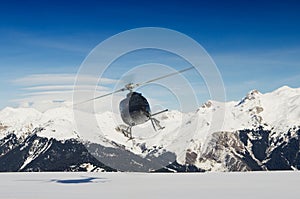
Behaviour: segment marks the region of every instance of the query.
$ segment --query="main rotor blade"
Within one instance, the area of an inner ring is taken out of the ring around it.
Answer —
[[[108,96],[113,94],[127,90],[126,88],[122,88],[122,89],[117,90],[110,93],[108,93],[104,95],[103,95],[93,98],[87,100],[74,104],[74,106],[86,103],[94,100]]]
[[[150,82],[158,81],[158,80],[166,78],[172,76],[182,73],[189,70],[194,69],[194,67],[191,67],[178,71],[162,76],[154,79],[149,80],[145,82],[136,84],[136,86],[141,86],[145,84],[152,83]]]
[[[175,75],[182,73],[189,70],[194,69],[194,67],[191,67],[178,71],[162,76],[154,79],[149,80],[145,82],[136,84],[135,85],[134,83],[132,88],[125,88],[127,87],[111,92],[112,93],[108,93],[104,95],[103,95],[90,99],[80,102],[76,104],[74,104],[74,106],[89,102],[94,100],[108,96],[116,93],[124,91],[133,89],[135,87],[141,86],[152,82],[157,81],[161,79],[162,79]]]

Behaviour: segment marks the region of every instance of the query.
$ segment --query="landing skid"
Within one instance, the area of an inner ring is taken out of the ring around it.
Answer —
[[[163,113],[169,110],[167,109],[161,111],[150,115],[149,118],[151,121],[153,128],[155,131],[164,129],[166,127],[162,127],[160,124],[160,121],[154,118],[153,116]]]
[[[150,118],[153,128],[155,131],[164,129],[166,127],[162,127],[160,124],[160,121],[154,118]]]
[[[119,126],[115,128],[115,130],[121,132],[125,137],[129,138],[129,140],[133,139],[132,132],[132,126],[120,125]]]
[[[117,132],[118,131],[120,132],[126,137],[130,139],[128,140],[131,140],[135,138],[132,135],[132,126],[120,125],[115,128]],[[164,129],[166,127],[164,127],[160,125],[160,121],[153,117],[154,116],[162,113],[168,111],[168,109],[165,109],[165,110],[155,113],[151,115],[149,115],[149,120],[151,121],[153,128],[155,131]]]

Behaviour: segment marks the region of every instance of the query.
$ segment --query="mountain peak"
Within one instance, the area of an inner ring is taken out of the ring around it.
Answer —
[[[248,98],[253,97],[254,97],[261,94],[258,90],[254,89],[255,90],[251,90],[250,93],[249,91],[246,97],[250,97]]]
[[[296,89],[290,87],[285,85],[286,86],[283,86],[279,88],[272,92],[280,94],[283,93],[290,92],[296,90]]]
[[[208,101],[203,104],[202,104],[201,108],[210,108],[213,104],[211,100],[208,100]]]
[[[279,88],[273,91],[274,92],[267,93],[268,95],[272,95],[274,97],[279,97],[284,99],[288,97],[293,97],[300,96],[300,88],[292,88],[288,86],[283,86]]]
[[[249,92],[247,94],[238,104],[237,106],[238,106],[245,103],[247,101],[256,99],[257,97],[261,95],[261,94],[258,90],[254,89],[255,90],[252,90]]]

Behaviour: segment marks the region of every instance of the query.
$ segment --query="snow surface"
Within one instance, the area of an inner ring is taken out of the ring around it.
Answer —
[[[229,199],[236,199],[270,198],[274,199],[291,198],[298,198],[300,194],[300,190],[298,186],[300,182],[300,172],[250,172],[246,173],[196,173],[174,174],[152,173],[153,174],[133,173],[0,173],[0,198],[11,199],[24,199],[41,198],[45,199],[64,198],[80,199],[85,198],[141,198],[145,199],[162,198],[207,198],[212,199],[216,198]]]

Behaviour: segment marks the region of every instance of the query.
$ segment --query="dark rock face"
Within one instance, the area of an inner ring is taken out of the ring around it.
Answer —
[[[24,140],[19,139],[13,134],[11,134],[1,140],[0,141],[0,172],[25,171],[87,171],[81,165],[85,163],[90,163],[96,167],[104,169],[106,171],[115,171],[115,170],[106,166],[94,158],[87,150],[84,145],[76,140],[67,140],[63,142],[52,139],[38,137],[36,134],[29,136]]]
[[[300,128],[296,131],[291,129],[286,133],[281,133],[280,137],[273,139],[271,131],[265,131],[261,129],[257,131],[249,134],[257,135],[256,139],[248,139],[252,145],[252,152],[257,161],[261,166],[262,170],[285,170],[300,169],[299,154],[299,146],[300,142],[299,138],[300,132]],[[241,131],[240,136],[245,136],[245,131]]]
[[[158,157],[151,153],[150,153],[144,158],[137,155],[120,147],[113,148],[109,147],[105,147],[98,144],[90,143],[83,143],[77,140],[73,139],[62,141],[40,137],[35,134],[29,136],[25,139],[17,138],[15,134],[10,134],[1,140],[0,141],[0,172],[29,171],[87,171],[84,165],[88,164],[94,166],[93,172],[100,169],[103,171],[126,171],[153,172],[168,165],[170,161],[176,160],[175,154],[167,152]],[[183,171],[183,167],[176,162],[174,162],[178,169]],[[104,163],[108,163],[112,167],[107,166],[98,160],[103,160]]]
[[[299,146],[300,142],[299,140],[299,136],[292,138],[287,142],[283,142],[279,147],[274,149],[270,155],[269,154],[268,160],[266,163],[266,167],[270,170],[279,170],[277,169],[284,170],[290,170],[294,168],[298,170],[300,169],[300,161]]]
[[[261,127],[255,130],[243,130],[235,132],[227,132],[215,133],[211,142],[212,149],[202,155],[204,155],[200,161],[211,159],[215,160],[217,162],[222,162],[225,164],[225,168],[229,171],[250,171],[273,170],[285,170],[300,169],[300,153],[300,130],[290,129],[288,132],[278,133],[274,136],[275,133],[268,130],[264,130]]]
[[[257,160],[262,161],[266,158],[267,152],[267,150],[269,146],[269,136],[270,132],[269,131],[265,131],[261,129],[259,129],[255,131],[244,130],[239,132],[239,136],[244,145],[247,146],[248,142],[249,141],[250,141],[252,145],[251,150],[253,152],[254,156]],[[251,133],[252,138],[251,140],[249,137],[248,137]]]
[[[165,152],[158,157],[154,150],[143,158],[125,149],[121,146],[116,146],[115,148],[105,147],[98,144],[90,143],[83,143],[78,140],[73,139],[62,141],[40,137],[35,134],[31,134],[24,138],[19,138],[13,133],[8,135],[0,140],[0,172],[25,171],[88,171],[87,164],[92,166],[89,171],[94,171],[98,170],[107,171],[117,171],[166,172],[202,172],[212,170],[217,164],[224,171],[251,171],[274,170],[285,170],[300,169],[300,128],[291,129],[287,132],[277,133],[261,128],[254,130],[244,130],[233,132],[216,132],[212,136],[205,151],[201,153],[199,151],[187,150],[185,158],[186,161],[184,165],[177,163],[175,153]],[[211,167],[201,168],[201,163],[208,163]],[[122,164],[121,168],[118,164]]]

